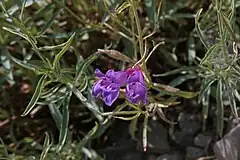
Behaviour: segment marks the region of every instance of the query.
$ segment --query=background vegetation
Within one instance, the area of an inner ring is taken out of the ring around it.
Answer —
[[[149,159],[153,156],[157,157],[165,153],[176,151],[183,157],[187,159],[213,156],[212,145],[230,129],[228,124],[234,119],[238,118],[238,104],[240,100],[239,87],[239,79],[240,71],[238,51],[239,45],[240,1],[236,0],[142,0],[2,0],[0,4],[0,120],[1,139],[0,159],[77,159],[118,159],[113,154],[118,153],[123,154],[127,150],[134,149],[142,157]],[[109,69],[122,70],[137,64],[141,65],[148,84],[148,104],[144,106],[133,105],[126,101],[124,96],[120,95],[119,99],[110,107],[106,107],[101,100],[94,98],[91,94],[92,85],[96,81],[94,70],[98,68],[105,72]],[[189,157],[189,146],[193,146],[192,141],[185,143],[178,135],[194,137],[200,133],[210,133],[211,141],[201,155],[194,155]],[[167,140],[170,147],[163,151],[149,142],[153,137]],[[152,124],[157,125],[156,129],[151,130]],[[185,134],[184,129],[193,129]],[[129,141],[134,144],[129,148]],[[122,146],[118,143],[127,142]],[[163,127],[164,131],[158,129]]]

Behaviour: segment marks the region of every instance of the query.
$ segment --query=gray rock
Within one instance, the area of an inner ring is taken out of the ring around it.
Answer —
[[[142,160],[143,159],[143,155],[141,153],[135,152],[131,152],[126,154],[122,157],[122,159],[120,160]]]
[[[194,139],[194,145],[198,146],[199,147],[208,148],[208,147],[212,140],[212,135],[210,134],[204,133],[206,134],[201,133],[197,135]]]
[[[214,145],[214,150],[215,156],[216,156],[218,160],[239,160],[240,158],[240,124],[234,128],[226,135]]]
[[[151,154],[147,156],[147,160],[156,160],[157,158],[157,156],[153,154]]]
[[[186,133],[188,135],[194,135],[201,129],[201,125],[197,117],[195,117],[197,116],[193,114],[183,113],[183,112],[179,114],[178,120],[179,122],[179,126],[182,132]]]
[[[158,159],[155,160],[183,160],[183,159],[182,155],[176,152],[173,153],[165,154],[164,154],[156,158]]]
[[[240,123],[240,120],[233,117],[232,116],[228,122],[227,129],[228,132],[235,127]]]
[[[183,147],[186,147],[192,145],[193,143],[194,136],[190,135],[185,134],[187,133],[177,131],[177,132],[174,133],[174,141],[179,145]]]
[[[148,127],[149,129],[147,133],[147,138],[148,144],[147,151],[151,153],[159,153],[159,154],[167,152],[171,149],[170,148],[168,141],[168,133],[166,129],[158,121],[150,120],[148,123]],[[142,134],[141,132],[139,139],[139,145],[138,149],[142,151],[143,151],[142,138]]]
[[[187,149],[186,158],[184,159],[191,160],[195,160],[203,156],[204,154],[204,150],[200,148],[191,146],[192,147],[187,147]]]

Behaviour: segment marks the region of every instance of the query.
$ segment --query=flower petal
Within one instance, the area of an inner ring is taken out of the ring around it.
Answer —
[[[127,76],[128,76],[126,72],[124,71],[117,71],[119,72],[115,72],[114,82],[122,86],[125,82],[126,84]]]
[[[143,84],[145,84],[144,78],[143,74],[141,70],[137,70],[133,72],[129,75],[129,76],[127,80],[127,83],[135,82],[139,82]]]
[[[115,75],[115,74],[114,70],[111,69],[106,72],[106,77],[111,78],[109,79],[113,79]]]
[[[126,95],[129,101],[135,104],[137,104],[139,101],[143,103],[144,104],[146,104],[146,100],[147,90],[146,88],[142,83],[138,82],[133,82],[126,85]]]
[[[105,93],[106,97],[105,95],[103,99],[106,105],[111,106],[116,99],[118,98],[119,94],[119,90],[115,89],[117,90],[113,90],[112,92],[108,92],[106,95]]]
[[[99,80],[93,85],[92,90],[92,95],[96,97],[97,97],[101,94],[102,90],[101,85],[102,80]]]
[[[95,70],[95,75],[100,78],[105,77],[105,74],[104,74],[98,69]]]

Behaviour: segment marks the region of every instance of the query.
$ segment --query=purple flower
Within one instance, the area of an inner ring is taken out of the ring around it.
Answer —
[[[126,71],[129,76],[128,77],[126,83],[126,95],[129,101],[135,104],[142,102],[144,104],[146,104],[146,100],[147,90],[146,85],[145,83],[143,74],[140,68],[132,68],[134,69],[129,69]]]
[[[140,103],[138,102],[143,102],[141,103],[146,104],[146,100],[147,90],[146,88],[142,83],[138,82],[132,82],[126,85],[126,94],[129,101],[135,104]]]
[[[95,72],[96,76],[100,78],[94,85],[92,89],[92,95],[98,97],[100,97],[104,101],[106,105],[111,106],[113,103],[118,97],[121,86],[126,82],[127,76],[126,72],[120,71],[116,72],[113,70],[108,70],[106,74],[104,74],[98,69],[97,68]]]

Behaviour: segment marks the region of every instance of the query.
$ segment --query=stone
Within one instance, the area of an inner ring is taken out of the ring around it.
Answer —
[[[216,156],[218,160],[236,160],[240,159],[240,124],[239,124],[235,127],[220,140],[216,142],[213,149],[214,149],[215,156]]]
[[[135,152],[131,152],[124,154],[124,156],[120,159],[123,160],[142,160],[143,159],[143,155],[141,153]]]
[[[197,135],[194,139],[194,145],[198,146],[199,147],[208,148],[208,147],[212,140],[212,135],[210,134],[204,133],[206,134],[201,133]]]
[[[161,155],[159,157],[158,156],[156,160],[183,160],[183,156],[177,152],[172,152],[174,153],[170,153]]]
[[[227,127],[227,132],[228,132],[235,127],[240,123],[240,120],[236,118],[232,117],[231,117],[228,122]]]
[[[182,112],[183,113],[180,113],[178,118],[179,124],[179,126],[182,132],[186,133],[188,135],[194,135],[201,129],[201,125],[198,119],[195,114],[190,114]]]
[[[148,146],[147,147],[147,152],[152,153],[156,153],[161,154],[169,151],[170,149],[169,143],[168,140],[168,133],[166,128],[164,128],[162,124],[155,120],[150,120],[148,123],[147,141]],[[141,134],[139,136],[139,141],[138,150],[144,151],[143,150],[142,139],[142,131]]]
[[[173,136],[174,140],[176,143],[177,144],[182,147],[186,147],[192,145],[193,143],[194,136],[190,135],[185,134],[187,133],[177,131],[176,133],[175,131],[174,135],[173,133],[174,137]]]
[[[192,146],[188,147],[187,146],[186,157],[185,159],[190,160],[195,160],[203,156],[204,156],[204,150],[200,148]]]

